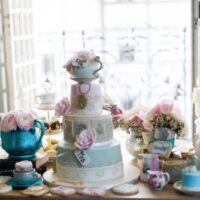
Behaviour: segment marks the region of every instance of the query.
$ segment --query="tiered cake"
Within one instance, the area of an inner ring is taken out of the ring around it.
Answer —
[[[69,61],[65,66],[67,70],[71,75],[71,79],[79,82],[71,85],[71,97],[70,95],[71,107],[70,112],[63,117],[64,135],[64,140],[57,146],[56,172],[59,178],[75,181],[80,181],[87,183],[110,180],[124,176],[123,175],[123,166],[120,146],[119,142],[113,139],[113,127],[111,113],[103,110],[102,94],[100,85],[92,82],[94,79],[98,78],[97,72],[103,67],[98,57],[88,52],[79,52],[76,56]]]

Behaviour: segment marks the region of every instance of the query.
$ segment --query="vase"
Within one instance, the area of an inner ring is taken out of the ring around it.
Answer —
[[[45,133],[45,128],[43,122],[39,121],[40,120],[35,119],[33,127],[29,130],[25,130],[19,129],[6,132],[1,131],[2,148],[9,154],[9,158],[12,159],[29,159],[35,157],[35,154],[38,149],[42,146],[42,139]],[[36,125],[39,125],[40,129],[40,137],[37,132]]]
[[[172,147],[174,147],[175,143],[175,132],[172,130],[168,128],[158,127],[156,129],[155,127],[154,133],[154,137],[155,141],[165,141],[172,144]]]
[[[134,133],[130,133],[130,134],[126,140],[126,148],[129,153],[135,158],[139,158],[139,154],[143,152],[143,149],[141,148],[144,144],[143,139],[142,137],[137,136],[136,137]]]

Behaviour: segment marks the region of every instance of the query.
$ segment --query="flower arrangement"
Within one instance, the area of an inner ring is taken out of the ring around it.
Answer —
[[[80,134],[76,135],[74,145],[75,147],[82,150],[83,149],[87,149],[91,147],[95,141],[95,131],[90,129],[86,129],[82,131],[81,132]]]
[[[148,122],[150,130],[150,131],[154,132],[156,128],[165,128],[169,129],[174,132],[177,137],[179,137],[185,134],[183,130],[187,127],[186,126],[184,119],[181,115],[181,112],[178,106],[179,105],[176,105],[174,101],[169,99],[165,99],[161,101],[160,101],[146,112],[145,117]]]
[[[55,115],[58,116],[58,117],[67,115],[67,114],[69,111],[71,107],[70,103],[67,97],[64,97],[64,98],[60,100],[60,101],[56,103],[55,108]]]
[[[150,132],[154,133],[157,127],[158,128],[165,128],[169,129],[174,132],[177,136],[178,137],[182,136],[185,132],[184,131],[186,127],[186,124],[181,114],[179,107],[175,103],[175,102],[169,99],[164,99],[156,104],[152,107],[151,108],[139,107],[130,110],[124,114],[124,116],[119,119],[118,118],[119,124],[119,126],[123,129],[128,133],[132,133],[137,137],[142,137],[142,132]]]
[[[87,67],[89,63],[92,63],[97,61],[98,59],[99,61],[99,57],[94,55],[92,52],[86,51],[81,51],[79,52],[67,62],[64,66],[64,69],[65,67],[67,71],[71,73],[75,68],[78,69],[82,68]]]
[[[125,115],[121,118],[120,118],[119,122],[119,126],[128,133],[132,133],[137,137],[142,137],[142,132],[146,132],[150,131],[150,128],[147,119],[146,121],[144,115],[145,117],[146,108],[144,107],[137,107],[137,108],[127,111]]]
[[[0,125],[0,130],[4,132],[8,132],[19,129],[26,130],[30,130],[33,126],[35,117],[34,116],[31,112],[21,111],[11,111],[6,113],[5,113],[2,118]]]
[[[112,104],[114,105],[104,105],[103,109],[106,110],[110,111],[111,115],[112,115],[113,123],[114,128],[118,128],[119,126],[119,120],[123,115],[124,112],[122,108],[118,107],[119,106]]]

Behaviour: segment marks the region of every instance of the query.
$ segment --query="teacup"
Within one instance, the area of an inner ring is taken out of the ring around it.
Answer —
[[[41,104],[54,104],[55,102],[55,93],[45,93],[43,94],[42,94],[35,96],[35,99],[36,103]]]
[[[18,183],[24,183],[22,184],[27,183],[28,183],[33,181],[39,177],[40,176],[35,170],[35,169],[30,170],[32,171],[20,172],[19,172],[15,170],[13,172],[13,176]]]
[[[169,180],[170,182],[170,177],[168,173],[166,172],[160,171],[156,171],[148,170],[149,177],[148,178],[148,183],[150,186],[151,187],[157,190],[162,190],[167,183],[168,185]]]

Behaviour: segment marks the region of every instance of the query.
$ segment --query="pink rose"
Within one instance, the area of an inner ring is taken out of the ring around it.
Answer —
[[[139,126],[140,125],[142,121],[138,115],[137,115],[133,116],[133,118],[131,120],[131,121],[134,127],[135,126]]]
[[[161,105],[157,104],[155,106],[148,111],[147,112],[145,118],[150,119],[150,120],[154,118],[154,116],[161,114],[160,113],[160,106]]]
[[[34,116],[29,112],[15,112],[15,114],[14,114],[18,128],[21,129],[28,130],[32,128],[34,123]]]
[[[15,119],[14,114],[10,113],[6,113],[3,117],[2,121],[1,122],[1,131],[6,132],[8,132],[12,130],[16,130],[17,128],[17,124]]]
[[[123,116],[123,110],[122,109],[117,107],[113,107],[112,109],[111,107],[111,113],[113,117],[114,120],[116,120]]]
[[[87,60],[88,61],[94,59],[96,57],[92,52],[86,51],[80,51],[80,53],[79,51],[75,57],[81,60]]]
[[[62,67],[67,68],[65,69],[69,72],[72,72],[72,65],[73,59],[71,59]]]
[[[74,146],[79,149],[85,149],[90,148],[95,141],[95,131],[90,129],[86,129],[84,130],[78,135],[76,135],[75,140]]]
[[[64,116],[69,112],[71,105],[70,107],[70,103],[67,97],[64,97],[63,99],[58,102],[55,106],[55,113],[58,117],[63,116]]]
[[[144,129],[150,132],[153,131],[153,126],[150,122],[150,121],[145,120],[144,119],[143,124]]]
[[[163,114],[167,114],[171,113],[174,106],[174,102],[172,100],[168,99],[166,99],[162,100],[159,104],[160,108],[160,110]]]

